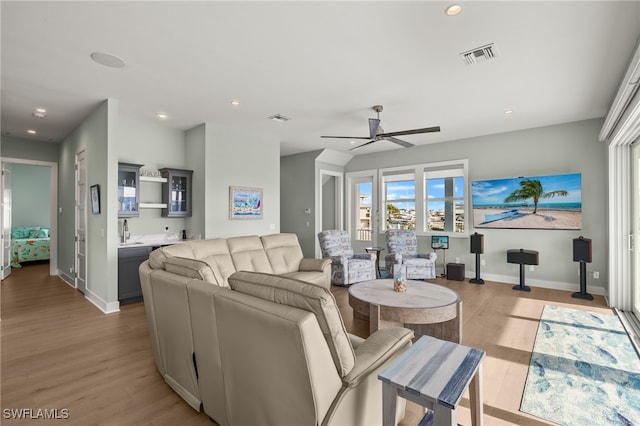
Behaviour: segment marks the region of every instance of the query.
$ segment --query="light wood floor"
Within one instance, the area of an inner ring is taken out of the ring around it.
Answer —
[[[123,305],[119,313],[104,315],[78,292],[56,277],[48,277],[48,264],[38,264],[15,270],[1,285],[1,338],[0,389],[2,414],[7,409],[68,409],[69,418],[63,422],[38,420],[36,424],[107,425],[215,425],[205,414],[195,412],[163,382],[153,363],[143,303]],[[463,344],[485,350],[483,394],[485,425],[546,425],[551,424],[518,411],[539,319],[544,305],[549,304],[609,312],[602,296],[596,296],[595,301],[584,301],[571,298],[569,292],[534,288],[530,294],[511,290],[511,285],[489,282],[482,286],[439,278],[434,281],[459,292],[463,301]],[[365,338],[368,334],[368,322],[353,319],[346,288],[334,287],[334,292],[348,330]],[[420,416],[420,408],[410,403],[402,426],[416,425]],[[469,402],[465,394],[458,412],[458,423],[470,425]],[[29,421],[0,419],[2,425],[27,425]]]

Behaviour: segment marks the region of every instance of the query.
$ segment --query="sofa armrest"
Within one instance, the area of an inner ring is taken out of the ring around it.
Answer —
[[[375,261],[377,256],[376,255],[375,253],[359,253],[361,254],[356,254],[353,256],[354,258],[359,259],[371,260]]]
[[[434,252],[430,252],[432,253],[419,254],[418,257],[421,258],[425,258],[435,262],[437,258],[437,254]]]
[[[400,264],[402,263],[402,255],[397,253],[390,253],[385,256],[385,262],[389,263]]]
[[[299,271],[312,271],[329,272],[331,267],[331,259],[321,259],[303,258],[300,262]]]
[[[402,327],[393,327],[378,330],[371,335],[355,349],[356,360],[353,368],[343,379],[343,385],[347,387],[355,387],[373,371],[393,357],[401,353],[411,345],[411,340],[414,336],[413,331]]]

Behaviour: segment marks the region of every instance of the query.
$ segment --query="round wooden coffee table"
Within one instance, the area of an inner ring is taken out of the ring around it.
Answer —
[[[379,279],[357,283],[350,286],[349,291],[349,304],[353,308],[354,318],[369,320],[371,333],[381,328],[388,327],[401,326],[412,329],[417,337],[427,335],[461,344],[462,338],[462,301],[457,293],[443,286],[422,281],[407,280],[407,290],[403,292],[394,292],[392,279]]]

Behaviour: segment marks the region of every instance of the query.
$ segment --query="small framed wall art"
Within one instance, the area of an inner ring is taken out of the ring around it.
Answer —
[[[263,215],[263,190],[260,188],[250,188],[246,187],[230,186],[229,195],[229,219],[262,219]]]
[[[100,214],[100,187],[97,183],[96,185],[91,185],[90,190],[91,208],[92,214],[96,215]]]

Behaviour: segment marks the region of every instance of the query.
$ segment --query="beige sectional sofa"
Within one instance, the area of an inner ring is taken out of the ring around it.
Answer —
[[[262,237],[257,236],[193,241],[155,250],[139,270],[156,367],[168,384],[196,410],[201,408],[220,425],[275,424],[364,425],[381,423],[381,386],[377,373],[411,344],[412,331],[402,328],[391,328],[378,331],[365,340],[347,333],[330,289],[330,262],[322,259],[304,259],[295,234],[276,234]],[[398,409],[398,420],[403,416],[404,409]]]

